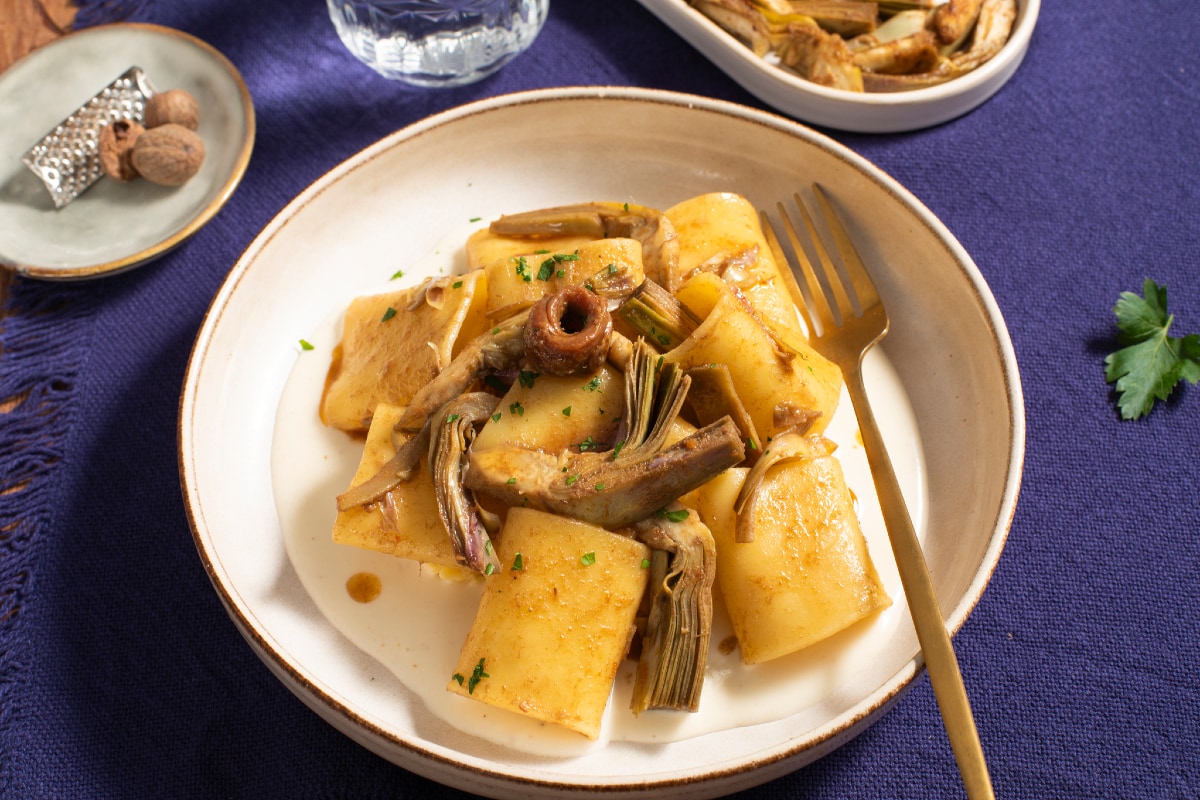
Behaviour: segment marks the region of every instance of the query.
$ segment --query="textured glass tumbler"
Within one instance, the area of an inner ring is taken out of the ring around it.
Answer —
[[[532,43],[542,27],[548,10],[549,0],[397,0],[327,0],[329,14],[342,41],[357,58],[385,77],[425,87],[444,87],[468,84],[493,74]]]

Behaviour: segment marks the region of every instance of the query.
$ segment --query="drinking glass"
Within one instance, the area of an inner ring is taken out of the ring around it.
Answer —
[[[542,27],[547,15],[549,0],[339,0],[326,0],[330,17],[343,43],[361,61],[385,77],[424,87],[457,86],[474,82],[493,74],[532,43]]]

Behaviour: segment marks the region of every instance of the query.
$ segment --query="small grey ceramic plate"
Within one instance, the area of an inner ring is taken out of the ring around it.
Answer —
[[[119,272],[147,263],[181,243],[211,219],[233,193],[249,161],[255,134],[255,115],[249,92],[235,67],[210,45],[177,30],[142,24],[117,24],[83,30],[41,47],[0,75],[0,264],[28,277],[56,280],[86,279]],[[181,187],[164,187],[140,180],[125,184],[104,177],[67,206],[57,209],[41,180],[20,160],[23,154],[59,123],[133,65],[142,68],[158,92],[181,87],[197,98],[201,116],[199,131],[207,153],[199,174]]]

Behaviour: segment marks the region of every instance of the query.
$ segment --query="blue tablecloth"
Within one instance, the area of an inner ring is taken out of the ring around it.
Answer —
[[[460,90],[420,91],[390,83],[357,64],[337,40],[322,2],[211,0],[130,3],[83,1],[81,25],[125,18],[179,28],[216,46],[239,68],[257,105],[258,139],[245,179],[224,210],[191,240],[151,266],[80,285],[15,280],[0,333],[0,795],[7,798],[450,798],[464,795],[408,773],[362,749],[312,713],[271,675],[233,628],[198,560],[182,504],[176,458],[177,404],[187,358],[206,307],[232,264],[265,224],[312,180],[374,140],[425,116],[484,96],[555,85],[633,85],[697,93],[756,106],[760,104],[633,0],[555,3],[535,46],[492,79]],[[1116,347],[1113,303],[1150,276],[1169,287],[1175,334],[1200,332],[1200,16],[1193,0],[1105,2],[1046,2],[1026,60],[1011,82],[979,110],[937,128],[901,135],[829,134],[892,174],[938,215],[972,255],[995,294],[1014,341],[1026,397],[1028,433],[1023,489],[1006,549],[984,597],[955,640],[1000,798],[1196,798],[1200,790],[1200,388],[1183,386],[1142,421],[1122,421],[1104,377],[1104,356]],[[943,798],[963,795],[928,681],[924,675],[890,712],[857,739],[805,769],[740,795],[746,798]]]

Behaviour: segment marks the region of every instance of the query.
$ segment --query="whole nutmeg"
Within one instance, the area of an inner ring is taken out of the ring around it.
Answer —
[[[104,174],[123,182],[128,182],[137,178],[139,174],[132,162],[132,152],[136,142],[144,131],[143,126],[136,121],[125,119],[117,119],[101,128],[98,137],[98,155]]]
[[[145,102],[143,116],[143,120],[145,128],[152,128],[167,124],[178,124],[194,131],[198,129],[199,119],[198,102],[187,91],[180,89],[173,89],[150,96]]]
[[[147,130],[138,137],[132,152],[132,163],[137,172],[151,182],[169,186],[178,186],[186,182],[198,172],[205,156],[205,150],[202,140],[195,132],[179,124],[169,123]]]

